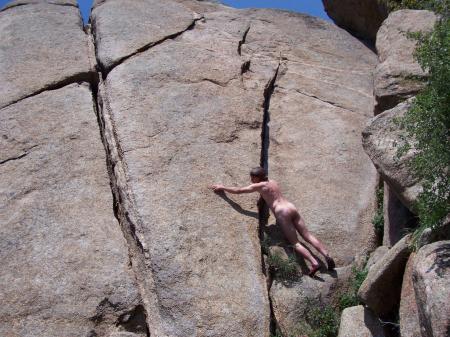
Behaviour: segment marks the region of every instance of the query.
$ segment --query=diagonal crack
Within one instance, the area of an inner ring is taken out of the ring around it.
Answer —
[[[168,40],[172,40],[178,37],[187,31],[194,29],[197,21],[205,19],[203,15],[199,17],[193,19],[189,25],[185,29],[167,36],[157,41],[154,41],[141,47],[134,52],[115,61],[110,65],[106,67],[101,61],[98,57],[98,53],[96,51],[97,60],[98,65],[102,74],[103,79],[107,79],[106,78],[110,71],[128,59],[134,56],[144,52]],[[95,20],[92,24],[92,29],[94,37],[94,41],[97,41],[96,35],[96,31]]]
[[[60,81],[55,82],[45,86],[38,90],[28,95],[21,97],[10,102],[3,106],[0,106],[0,110],[1,109],[8,107],[21,101],[31,97],[36,96],[46,91],[56,90],[64,87],[70,84],[77,83],[87,82],[88,83],[92,83],[96,81],[95,76],[98,75],[94,72],[89,71],[87,72],[83,72],[75,74],[64,79]]]
[[[26,149],[24,153],[20,155],[13,157],[8,158],[4,160],[0,161],[0,165],[2,165],[10,161],[18,160],[23,158],[29,154],[31,149],[32,149],[38,146],[39,145],[35,145],[31,147],[27,149]]]
[[[299,90],[300,89],[295,89],[295,91],[302,95],[316,99],[322,102],[333,106],[336,107],[353,112],[356,112],[339,104],[334,102],[319,98],[318,96],[311,94],[309,94]]]

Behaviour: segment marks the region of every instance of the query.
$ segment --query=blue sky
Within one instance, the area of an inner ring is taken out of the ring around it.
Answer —
[[[329,20],[329,19],[323,8],[322,0],[222,0],[222,3],[226,4],[226,5],[238,8],[276,8],[300,12],[323,18]],[[83,19],[86,23],[88,21],[92,0],[78,0],[79,6],[82,13]],[[0,8],[1,8],[12,0],[0,0]]]

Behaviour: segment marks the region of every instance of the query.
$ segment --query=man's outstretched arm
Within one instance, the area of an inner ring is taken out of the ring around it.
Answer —
[[[259,188],[262,186],[262,183],[257,183],[244,187],[226,187],[222,185],[218,184],[210,186],[214,191],[215,192],[225,191],[233,194],[237,194],[248,193],[259,192]]]

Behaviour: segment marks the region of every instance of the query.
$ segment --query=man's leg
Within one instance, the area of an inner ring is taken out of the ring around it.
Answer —
[[[280,223],[280,224],[284,234],[288,240],[293,246],[295,251],[299,254],[304,258],[309,261],[312,267],[311,271],[318,269],[320,265],[318,262],[311,254],[299,241],[297,237],[297,233],[294,226],[293,221],[289,218],[280,218],[276,220]]]
[[[335,268],[335,264],[333,259],[329,256],[328,252],[323,244],[313,235],[309,232],[302,217],[297,213],[294,219],[294,223],[297,230],[301,236],[321,253],[326,259],[328,266],[330,270]]]

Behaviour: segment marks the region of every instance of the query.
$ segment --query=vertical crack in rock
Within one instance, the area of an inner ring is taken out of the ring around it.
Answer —
[[[133,272],[140,292],[143,305],[135,308],[136,314],[131,316],[130,321],[120,317],[117,324],[126,326],[128,330],[138,328],[146,333],[147,337],[151,335],[148,321],[150,320],[148,308],[152,307],[150,303],[152,298],[149,289],[152,289],[151,278],[144,277],[147,273],[146,258],[147,250],[140,237],[138,229],[138,217],[132,206],[132,198],[128,192],[125,172],[122,159],[122,152],[117,142],[117,138],[111,115],[107,94],[99,74],[99,83],[95,83],[93,86],[94,107],[96,112],[102,141],[105,149],[108,173],[110,177],[110,183],[113,199],[113,210],[124,236],[128,249],[130,267]],[[145,327],[141,326],[145,323]]]
[[[241,49],[243,44],[245,43],[247,35],[251,27],[249,24],[248,26],[245,30],[243,34],[241,39],[238,44],[238,48],[237,51],[240,56],[241,56]]]
[[[191,30],[195,28],[196,22],[205,18],[202,14],[198,17],[193,19],[189,26],[185,28],[185,29],[167,36],[157,41],[152,42],[141,47],[132,53],[128,55],[117,60],[109,66],[107,67],[104,66],[98,56],[98,54],[96,51],[97,63],[100,71],[101,71],[103,80],[104,78],[105,80],[110,71],[128,59],[136,55],[146,51],[168,40],[173,40],[175,39],[184,33]],[[96,40],[96,34],[95,19],[92,23],[92,29],[94,44]]]
[[[275,89],[275,84],[278,76],[281,63],[280,59],[274,74],[265,87],[263,95],[264,95],[263,108],[263,121],[261,133],[261,143],[260,166],[264,168],[268,175],[269,169],[268,165],[269,149],[269,145],[270,141],[269,138],[270,106],[270,101]],[[267,289],[270,308],[270,329],[271,335],[276,335],[276,331],[277,325],[273,310],[271,297],[270,296],[270,288],[272,276],[270,274],[270,269],[265,264],[263,247],[261,246],[262,269],[265,275],[269,280],[270,283]],[[261,243],[264,239],[264,227],[268,224],[269,212],[268,206],[261,197],[258,201],[259,234]]]

